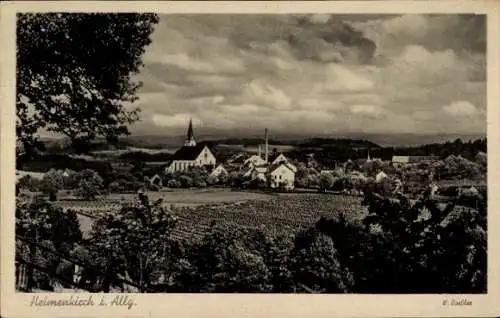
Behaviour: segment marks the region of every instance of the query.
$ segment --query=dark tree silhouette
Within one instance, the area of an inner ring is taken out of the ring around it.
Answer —
[[[17,27],[17,137],[19,142],[23,144],[26,152],[35,151],[38,146],[36,133],[41,128],[69,137],[74,147],[84,152],[89,142],[99,136],[105,137],[110,142],[117,141],[117,136],[129,134],[127,125],[137,120],[139,109],[129,111],[124,107],[124,103],[132,103],[137,99],[136,92],[142,83],[132,80],[131,76],[139,71],[146,46],[150,44],[150,36],[159,18],[154,14],[119,13],[121,14],[53,13],[34,14],[18,14]]]

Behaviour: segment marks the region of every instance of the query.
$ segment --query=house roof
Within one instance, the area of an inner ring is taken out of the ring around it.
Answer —
[[[231,162],[236,164],[243,163],[249,158],[250,158],[250,157],[244,154],[239,154],[235,156],[231,161]]]
[[[392,162],[399,163],[408,163],[410,159],[410,157],[408,156],[393,156],[392,158]]]
[[[252,155],[252,156],[248,158],[243,162],[246,163],[247,163],[251,161],[263,162],[264,161],[261,156],[256,155]]]
[[[272,173],[276,170],[282,166],[286,167],[288,169],[294,173],[296,172],[293,169],[293,168],[286,164],[282,163],[281,164],[277,164],[270,166],[268,172],[271,173]]]
[[[406,163],[423,161],[428,160],[436,160],[440,158],[436,156],[393,156],[392,158],[392,162],[399,163]]]
[[[212,172],[216,170],[222,169],[223,170],[227,171],[223,165],[224,164],[218,164],[218,165],[214,167],[211,171]]]
[[[195,160],[201,152],[201,151],[207,146],[203,144],[199,144],[195,146],[184,146],[176,151],[172,158],[172,160]]]

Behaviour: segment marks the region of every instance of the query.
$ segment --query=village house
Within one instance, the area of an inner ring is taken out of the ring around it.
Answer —
[[[228,175],[228,171],[226,170],[222,164],[219,164],[218,166],[213,169],[210,173],[210,176],[218,177],[224,174]]]
[[[265,165],[266,163],[264,159],[263,160],[260,154],[256,155],[254,155],[250,157],[244,161],[243,166],[247,168],[252,168],[258,166]]]
[[[281,163],[270,167],[268,171],[269,179],[269,186],[272,188],[276,188],[283,187],[288,190],[294,189],[295,179],[295,172],[289,164],[285,163]]]
[[[192,121],[190,120],[186,139],[183,147],[176,151],[169,166],[165,170],[169,173],[188,170],[191,167],[215,167],[216,163],[216,158],[207,145],[196,143],[193,132]]]
[[[282,153],[270,156],[268,150],[268,132],[266,128],[265,132],[264,159],[262,157],[260,144],[258,147],[258,154],[252,156],[244,161],[243,168],[245,172],[243,177],[253,180],[259,179],[259,180],[264,181],[272,188],[276,188],[283,186],[287,189],[294,189],[295,175],[297,171],[297,167],[290,163],[288,159]]]

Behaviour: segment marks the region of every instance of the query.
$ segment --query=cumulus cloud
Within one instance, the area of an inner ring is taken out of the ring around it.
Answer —
[[[193,124],[198,126],[202,125],[202,121],[198,117],[194,117],[190,114],[183,113],[179,113],[174,115],[154,114],[151,118],[151,121],[156,125],[161,127],[178,128],[183,128],[187,127],[190,119],[192,119]]]
[[[484,17],[463,15],[323,15],[163,15],[144,57],[145,67],[137,78],[145,83],[139,94],[140,100],[136,105],[142,109],[143,122],[136,126],[142,131],[155,132],[184,131],[188,118],[192,117],[199,129],[262,129],[266,127],[286,133],[331,133],[336,131],[397,132],[427,133],[435,131],[482,133],[485,129],[484,112],[486,108],[486,58],[482,45]],[[478,40],[470,34],[480,35]]]
[[[358,104],[356,105],[352,105],[350,108],[351,113],[359,115],[378,117],[384,114],[384,110],[380,106],[372,105],[366,105]]]
[[[443,107],[444,112],[450,115],[455,116],[472,116],[478,114],[478,110],[474,105],[467,101],[455,101],[448,105],[444,106]]]

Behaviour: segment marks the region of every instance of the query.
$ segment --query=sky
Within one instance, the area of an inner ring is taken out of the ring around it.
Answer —
[[[267,127],[274,132],[283,134],[332,135],[343,133],[389,134],[431,134],[435,133],[486,134],[486,29],[484,16],[464,15],[243,15],[208,15],[162,15],[143,58],[145,66],[136,78],[144,83],[138,94],[139,101],[130,107],[141,107],[141,121],[132,128],[132,132],[150,134],[183,134],[191,117],[196,132],[218,131],[229,135],[235,131],[260,131]]]

